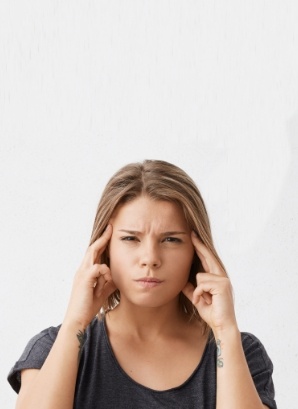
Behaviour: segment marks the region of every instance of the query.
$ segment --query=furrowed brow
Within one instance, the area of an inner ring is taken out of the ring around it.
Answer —
[[[161,234],[165,236],[178,235],[186,235],[187,233],[188,232],[180,231],[168,231]]]
[[[180,235],[187,235],[188,233],[184,231],[165,231],[167,232],[162,232],[161,235],[163,236]],[[130,234],[141,234],[141,232],[140,231],[132,230],[122,229],[117,230],[120,232],[124,232]]]
[[[117,231],[124,232],[130,234],[141,234],[141,232],[133,230],[120,229]]]

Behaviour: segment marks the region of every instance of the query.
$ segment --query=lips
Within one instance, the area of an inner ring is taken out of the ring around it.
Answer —
[[[159,286],[163,281],[159,279],[152,277],[145,277],[135,280],[137,284],[144,288],[151,288]]]
[[[154,282],[158,283],[163,282],[157,278],[151,277],[144,277],[142,278],[141,278],[135,281],[151,282]]]

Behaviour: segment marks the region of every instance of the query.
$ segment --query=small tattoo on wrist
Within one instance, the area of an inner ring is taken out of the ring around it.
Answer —
[[[81,331],[80,329],[79,331],[76,335],[79,342],[79,347],[78,360],[79,362],[83,351],[83,347],[86,339],[86,335],[85,330]]]
[[[217,366],[218,368],[222,368],[224,366],[223,359],[221,356],[222,354],[221,345],[221,341],[219,339],[216,341],[217,351]]]

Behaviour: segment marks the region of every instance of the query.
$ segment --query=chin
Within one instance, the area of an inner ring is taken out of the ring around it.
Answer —
[[[136,307],[143,308],[159,308],[163,307],[167,305],[173,304],[173,305],[179,302],[179,293],[176,297],[168,299],[163,296],[153,296],[148,294],[144,295],[144,294],[141,296],[133,297],[129,297],[128,296],[127,301],[132,304]]]

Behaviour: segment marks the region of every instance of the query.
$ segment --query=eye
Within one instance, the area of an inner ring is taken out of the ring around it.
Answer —
[[[125,236],[120,238],[122,242],[123,241],[137,241],[137,238],[134,236]]]
[[[182,241],[181,239],[174,237],[167,237],[162,241],[172,243],[181,243]]]

